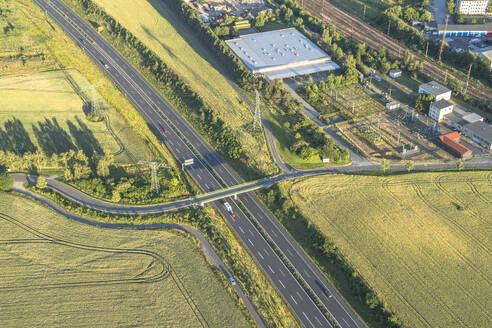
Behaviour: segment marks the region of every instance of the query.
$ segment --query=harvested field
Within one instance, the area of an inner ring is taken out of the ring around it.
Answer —
[[[152,155],[141,139],[137,137],[121,116],[101,100],[98,94],[96,94],[100,103],[105,117],[105,122],[92,122],[87,120],[85,111],[89,110],[77,93],[91,84],[76,70],[57,70],[46,72],[18,75],[11,75],[0,78],[0,124],[4,125],[6,121],[18,119],[29,136],[32,143],[47,154],[64,152],[72,148],[83,149],[88,152],[114,154],[117,162],[126,163],[130,162],[130,156],[136,159],[150,159]],[[92,100],[91,93],[81,92],[82,96]],[[10,135],[15,135],[16,131],[5,131]]]
[[[295,204],[305,216],[333,241],[347,259],[403,323],[404,327],[489,327],[492,319],[490,300],[492,293],[492,195],[492,171],[471,172],[430,172],[380,177],[347,175],[327,175],[284,184]]]
[[[248,327],[246,320],[210,269],[197,247],[188,239],[180,235],[164,231],[147,231],[102,229],[71,221],[32,201],[10,194],[0,193],[0,219],[2,227],[0,234],[0,319],[3,327],[25,327],[29,326],[60,327]]]

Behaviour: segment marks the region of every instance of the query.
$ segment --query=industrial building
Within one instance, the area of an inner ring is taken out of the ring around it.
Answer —
[[[400,70],[394,69],[389,71],[389,76],[393,78],[397,78],[402,76],[402,71]]]
[[[486,13],[490,2],[490,0],[458,0],[456,6],[457,9],[459,13],[467,15],[482,15]]]
[[[466,159],[471,158],[473,152],[468,148],[460,143],[459,142],[461,136],[459,132],[453,132],[445,135],[439,136],[438,139],[441,145],[449,152],[453,155],[459,158]]]
[[[487,148],[487,149],[492,150],[492,126],[489,125],[481,121],[470,123],[463,126],[462,130],[464,134],[471,138],[471,139]]]
[[[434,81],[433,81],[426,83],[419,86],[419,93],[425,93],[430,94],[434,96],[435,101],[438,101],[442,99],[449,100],[450,100],[451,96],[451,90],[438,83]]]
[[[340,68],[337,64],[332,61],[330,56],[316,45],[300,32],[294,28],[290,28],[279,30],[245,35],[226,41],[226,42],[231,49],[244,63],[254,74],[263,74],[270,80],[282,78],[286,78],[319,72],[336,70]]]
[[[445,115],[452,113],[454,105],[454,104],[444,99],[441,99],[441,100],[431,103],[429,109],[429,116],[435,120],[439,122],[442,121]]]
[[[455,25],[447,25],[446,36],[449,37],[462,37],[483,36],[488,36],[486,35],[492,36],[492,24],[468,25],[455,24]],[[438,26],[438,32],[441,37],[444,32],[444,25],[440,24]]]

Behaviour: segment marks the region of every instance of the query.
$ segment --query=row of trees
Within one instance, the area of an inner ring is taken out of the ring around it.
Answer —
[[[91,15],[96,15],[103,19],[106,25],[105,31],[125,42],[139,53],[142,66],[149,70],[155,77],[160,82],[170,90],[169,94],[173,95],[173,100],[181,102],[189,111],[190,119],[196,128],[207,135],[211,141],[219,148],[226,157],[236,160],[240,158],[243,153],[242,147],[240,143],[229,127],[227,127],[223,121],[203,100],[199,95],[188,87],[155,53],[150,50],[132,34],[90,0],[80,0],[86,14]]]
[[[325,269],[333,274],[337,279],[341,280],[339,286],[345,286],[355,299],[359,300],[361,306],[366,306],[369,311],[364,312],[373,314],[371,320],[377,322],[378,326],[392,328],[398,328],[402,326],[399,320],[386,306],[377,295],[360,276],[356,270],[347,262],[341,252],[330,239],[325,236],[318,228],[299,212],[287,194],[276,185],[266,192],[262,192],[261,197],[269,208],[288,230],[296,230],[291,232],[297,237],[297,241],[303,245],[308,251]]]
[[[423,33],[412,28],[402,19],[400,14],[393,7],[384,11],[377,23],[385,31],[389,30],[391,36],[423,54],[426,53],[429,58],[438,58],[440,47],[440,41],[435,41],[431,39],[424,37]],[[483,59],[479,56],[469,51],[458,53],[454,51],[445,43],[442,55],[442,61],[449,65],[457,68],[465,72],[469,69],[469,65],[472,64],[471,76],[480,80],[488,86],[492,86],[492,70],[488,61]]]
[[[215,56],[218,60],[231,75],[236,83],[244,89],[248,91],[256,90],[260,91],[263,97],[270,107],[275,109],[288,120],[289,125],[287,129],[291,134],[296,136],[296,140],[303,140],[309,147],[322,156],[326,156],[336,162],[345,162],[349,161],[349,153],[345,150],[338,147],[335,144],[322,130],[318,128],[304,115],[300,111],[300,104],[292,98],[290,94],[285,91],[281,82],[273,83],[269,83],[262,77],[253,75],[230,49],[224,41],[202,22],[197,12],[187,4],[180,0],[171,0],[169,4],[191,28]],[[277,11],[282,16],[284,20],[292,18],[290,14],[284,10]]]

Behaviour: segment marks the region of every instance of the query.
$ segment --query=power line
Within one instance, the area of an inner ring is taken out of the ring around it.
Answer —
[[[255,96],[256,100],[254,117],[254,121],[253,125],[256,130],[260,130],[261,128],[261,102],[260,95],[258,91],[259,90],[255,90]]]
[[[157,194],[160,190],[160,186],[157,173],[158,173],[158,168],[165,167],[165,168],[169,167],[169,165],[161,163],[154,161],[140,161],[139,160],[138,165],[150,167],[151,169],[151,190],[152,192]]]

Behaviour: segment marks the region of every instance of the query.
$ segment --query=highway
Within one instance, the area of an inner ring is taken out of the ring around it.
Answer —
[[[222,158],[216,153],[139,73],[123,58],[96,32],[59,0],[34,0],[107,74],[135,106],[150,125],[154,126],[174,156],[181,162],[187,159],[194,159],[194,164],[185,167],[186,171],[205,192],[222,189],[223,185],[217,180],[216,176],[227,186],[241,184],[240,180]],[[221,202],[214,203],[274,285],[304,327],[333,327],[328,320],[248,217],[239,207],[240,202],[252,218],[258,222],[262,229],[276,246],[301,278],[317,297],[339,326],[344,328],[365,327],[354,312],[346,305],[344,301],[333,289],[319,271],[283,228],[261,203],[253,193],[239,195],[237,200],[227,199],[237,215],[234,219],[225,209]],[[328,298],[325,294],[322,286],[332,292],[334,298]],[[169,132],[163,133],[165,127]]]

